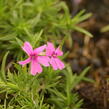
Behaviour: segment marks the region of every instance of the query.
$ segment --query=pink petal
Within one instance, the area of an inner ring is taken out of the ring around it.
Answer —
[[[51,58],[50,61],[50,63],[54,70],[57,70],[58,68],[58,67],[55,61],[55,58]]]
[[[18,63],[24,66],[24,65],[29,63],[31,60],[29,57],[28,59],[27,59],[23,61],[19,61]]]
[[[46,45],[44,45],[39,47],[35,49],[34,48],[34,53],[37,53],[38,54],[43,51],[46,47]]]
[[[23,47],[22,48],[28,55],[29,57],[31,53],[32,55],[33,50],[32,47],[29,42],[25,42]]]
[[[46,54],[47,56],[51,56],[52,54],[55,50],[54,45],[52,43],[48,42],[47,45],[46,50]]]
[[[64,67],[65,69],[65,67],[64,63],[60,60],[61,59],[55,58],[55,61],[59,69],[62,70]]]
[[[49,59],[50,61],[49,57],[45,56],[38,56],[38,62],[43,65],[47,67],[47,66],[51,66],[49,64]]]
[[[32,75],[36,75],[37,73],[41,73],[42,71],[42,66],[41,68],[40,64],[37,63],[36,60],[32,60],[31,65],[31,73]]]
[[[55,52],[55,54],[56,52],[58,56],[62,56],[63,54],[63,53],[60,49],[59,47],[58,47]]]

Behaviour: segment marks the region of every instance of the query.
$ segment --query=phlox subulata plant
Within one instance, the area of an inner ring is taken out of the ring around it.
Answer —
[[[79,13],[72,18],[70,14],[69,10],[65,2],[58,0],[10,0],[12,1],[6,0],[0,0],[0,45],[1,45],[0,48],[2,51],[1,56],[8,50],[12,51],[9,53],[13,54],[13,58],[15,59],[17,58],[19,60],[23,53],[19,46],[19,42],[23,42],[28,41],[37,45],[37,40],[39,45],[43,42],[43,43],[47,43],[45,42],[50,39],[53,41],[53,40],[57,40],[57,36],[59,40],[63,39],[63,37],[68,37],[66,38],[70,39],[72,30],[73,31],[78,31],[83,33],[87,35],[85,36],[92,36],[89,32],[82,28],[77,25],[91,16],[90,12],[86,14],[84,10],[79,12]]]
[[[43,45],[33,50],[29,42],[25,42],[22,48],[27,54],[30,59],[29,62],[35,61],[37,63],[43,65],[39,67],[45,66],[41,72],[36,72],[39,71],[37,64],[34,64],[34,69],[30,70],[27,68],[29,68],[26,64],[28,63],[28,59],[25,64],[25,60],[14,64],[15,71],[13,72],[8,69],[8,71],[6,71],[5,66],[7,57],[9,53],[10,52],[7,52],[3,59],[2,66],[0,72],[0,93],[5,97],[0,99],[4,99],[5,104],[1,104],[2,109],[7,106],[7,109],[11,107],[11,108],[20,109],[22,108],[27,109],[67,109],[65,108],[72,109],[80,109],[81,106],[83,102],[79,97],[77,93],[72,92],[72,91],[81,80],[83,80],[85,75],[89,69],[89,67],[84,70],[80,75],[73,74],[72,70],[68,64],[65,65],[58,57],[63,55],[63,53],[59,47],[55,49],[53,44],[50,42],[47,43],[47,45]],[[38,55],[43,57],[39,57],[44,61],[37,61],[37,57],[36,57],[32,55],[32,57],[30,56],[31,52],[32,49],[32,53],[40,53],[36,55]],[[62,62],[57,64],[57,59]],[[44,60],[43,56],[48,56]],[[35,70],[33,75],[32,72],[33,70]],[[23,67],[20,65],[19,64],[23,64]],[[53,45],[50,47],[49,49],[49,45]],[[34,50],[38,52],[33,52]],[[28,50],[28,46],[30,47]],[[29,73],[27,72],[31,72],[31,74]]]
[[[79,97],[77,93],[74,93],[73,91],[80,81],[83,80],[86,73],[89,69],[89,67],[84,70],[80,75],[73,74],[69,64],[63,61],[66,54],[61,49],[65,39],[71,39],[71,35],[72,31],[78,31],[88,36],[93,37],[90,33],[83,28],[79,27],[78,24],[87,19],[92,15],[90,13],[86,14],[84,10],[80,12],[72,18],[70,14],[69,10],[67,6],[64,1],[58,0],[0,0],[0,64],[1,62],[0,69],[0,109],[80,109],[83,102]],[[57,48],[56,45],[60,45]]]

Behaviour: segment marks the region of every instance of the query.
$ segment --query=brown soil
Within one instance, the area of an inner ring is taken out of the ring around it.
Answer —
[[[87,76],[95,80],[95,82],[94,84],[90,83],[84,83],[80,84],[78,90],[80,94],[85,101],[84,109],[109,109],[109,81],[108,83],[109,77],[109,32],[101,32],[101,29],[105,26],[109,24],[109,0],[66,0],[67,3],[70,9],[72,16],[73,16],[82,9],[86,9],[86,12],[91,12],[93,15],[90,19],[78,25],[85,28],[93,34],[95,36],[92,38],[84,37],[84,35],[80,33],[76,32],[72,32],[73,47],[69,45],[69,41],[70,40],[66,41],[66,48],[70,50],[70,54],[68,56],[68,60],[71,64],[72,68],[73,71],[79,73],[85,68],[90,65],[91,67],[92,65],[90,72]]]

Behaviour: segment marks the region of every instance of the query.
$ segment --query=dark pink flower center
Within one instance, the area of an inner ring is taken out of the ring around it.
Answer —
[[[53,52],[52,55],[52,57],[56,58],[57,57],[57,53],[55,52]]]
[[[32,60],[33,60],[37,59],[38,55],[36,54],[31,54],[30,56]]]

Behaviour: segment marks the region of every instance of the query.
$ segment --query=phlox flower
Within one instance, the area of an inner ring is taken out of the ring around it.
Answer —
[[[25,64],[31,63],[30,70],[30,71],[32,75],[36,75],[37,73],[41,73],[42,72],[42,68],[40,64],[42,64],[42,65],[47,67],[48,65],[49,67],[48,57],[46,56],[41,56],[41,54],[46,47],[46,45],[41,46],[37,48],[36,47],[33,51],[32,47],[29,42],[25,42],[22,48],[26,53],[27,53],[28,57],[26,60],[22,61],[19,62],[19,65],[20,63],[23,67]]]
[[[53,44],[49,42],[47,43],[46,52],[46,56],[49,56],[49,62],[53,68],[55,70],[60,69],[61,70],[65,67],[63,62],[58,58],[58,56],[62,56],[63,54],[64,53],[60,50],[59,46],[57,49],[55,49]]]

